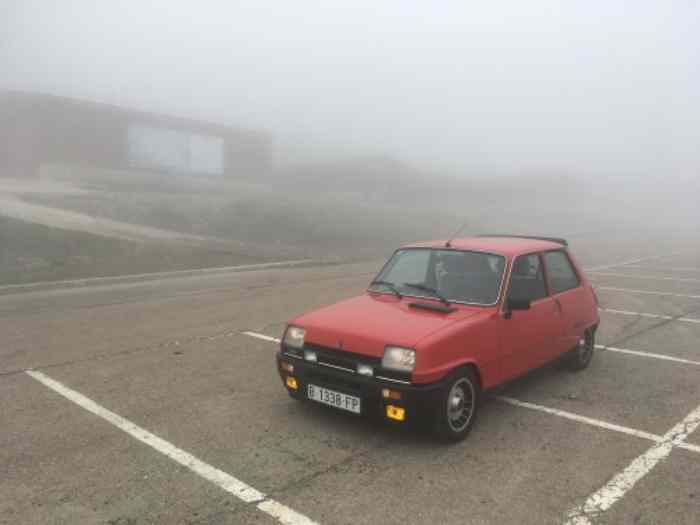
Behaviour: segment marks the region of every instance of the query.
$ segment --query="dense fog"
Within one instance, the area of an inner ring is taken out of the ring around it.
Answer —
[[[0,87],[4,92],[39,94],[221,126],[250,134],[246,148],[263,144],[265,164],[244,164],[240,152],[215,130],[129,121],[119,144],[89,128],[55,122],[53,149],[84,150],[71,156],[45,152],[46,140],[32,147],[32,169],[8,163],[0,177],[23,180],[31,187],[0,185],[2,218],[129,241],[183,239],[191,244],[226,243],[227,249],[261,257],[377,255],[404,241],[445,236],[466,221],[465,234],[490,231],[578,236],[604,234],[614,238],[697,237],[700,155],[700,68],[699,6],[685,2],[488,3],[368,2],[105,2],[73,1],[53,3],[25,0],[4,3],[0,10]],[[4,133],[7,137],[25,124],[10,99],[3,106]],[[94,150],[128,149],[125,165],[100,161]],[[15,143],[7,139],[0,154],[17,158]],[[40,124],[24,131],[18,142],[49,127]],[[95,216],[110,227],[85,226]],[[28,257],[25,246],[6,260]],[[176,158],[158,150],[179,148]]]

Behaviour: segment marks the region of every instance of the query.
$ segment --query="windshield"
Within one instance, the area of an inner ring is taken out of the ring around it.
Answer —
[[[505,266],[505,258],[499,255],[481,252],[426,248],[411,248],[397,251],[392,257],[370,286],[372,290],[400,295],[424,297],[433,297],[439,300],[482,305],[492,305],[497,302]]]

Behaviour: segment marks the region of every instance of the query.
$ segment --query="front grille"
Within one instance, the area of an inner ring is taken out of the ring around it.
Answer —
[[[361,363],[369,365],[374,368],[374,377],[385,380],[403,383],[411,383],[411,373],[399,372],[385,369],[381,367],[381,358],[368,356],[351,352],[331,348],[307,342],[304,346],[304,350],[310,350],[316,352],[317,356],[318,364],[339,370],[354,374],[356,373],[357,365]]]
[[[319,362],[355,371],[358,364],[363,363],[376,367],[382,364],[380,358],[366,356],[359,354],[335,349],[311,343],[305,343],[304,349],[316,352]]]

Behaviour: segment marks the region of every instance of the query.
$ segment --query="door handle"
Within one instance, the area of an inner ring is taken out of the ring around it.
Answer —
[[[563,308],[561,302],[557,299],[555,297],[554,301],[556,305],[557,310],[559,313],[563,313]]]

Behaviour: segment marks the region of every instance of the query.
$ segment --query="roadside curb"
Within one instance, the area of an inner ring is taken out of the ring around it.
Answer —
[[[50,281],[0,286],[0,296],[30,292],[55,290],[114,284],[126,284],[150,281],[162,279],[187,277],[201,275],[211,275],[270,269],[275,268],[283,268],[332,265],[341,263],[342,260],[303,259],[301,260],[282,261],[232,266],[161,272],[104,277],[98,277],[72,280]]]

